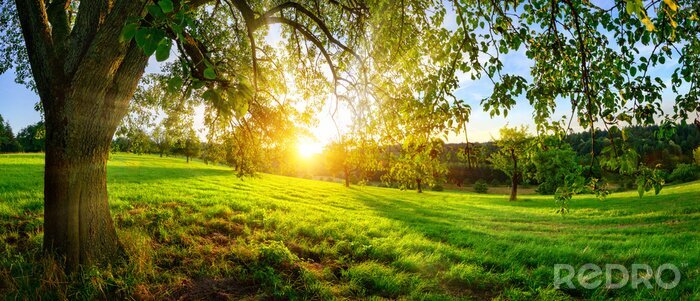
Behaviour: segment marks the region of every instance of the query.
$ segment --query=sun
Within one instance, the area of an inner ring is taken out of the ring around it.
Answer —
[[[323,143],[312,139],[300,139],[297,143],[297,148],[299,155],[303,158],[309,158],[322,152],[324,147]]]

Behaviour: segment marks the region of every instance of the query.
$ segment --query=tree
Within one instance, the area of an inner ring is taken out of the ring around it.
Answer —
[[[423,140],[408,140],[402,146],[398,154],[393,154],[388,172],[385,176],[385,181],[393,182],[397,182],[401,189],[415,188],[418,193],[422,193],[424,185],[430,187],[443,183],[447,170],[446,165],[442,162],[441,157],[444,147],[444,142],[439,139],[433,139],[429,141]]]
[[[16,139],[12,130],[9,124],[0,116],[0,153],[7,152],[16,152],[20,151],[20,145]]]
[[[181,143],[181,148],[180,152],[186,156],[187,163],[189,163],[191,158],[199,156],[201,149],[201,142],[194,129],[190,129],[186,133],[185,137],[183,137],[183,141]]]
[[[349,153],[350,141],[347,139],[342,138],[337,141],[333,141],[326,145],[324,152],[325,164],[328,171],[335,176],[337,173],[342,172],[346,188],[350,186],[350,168],[351,170]]]
[[[5,2],[0,5],[2,15],[6,17],[1,25],[9,40],[17,43],[3,43],[2,72],[11,66],[18,68],[18,79],[35,88],[40,97],[46,126],[44,249],[66,258],[66,266],[72,270],[80,264],[105,263],[123,255],[108,208],[105,166],[113,134],[124,116],[150,56],[154,55],[159,62],[167,59],[173,47],[177,49],[178,59],[174,61],[169,84],[202,99],[223,115],[246,118],[250,107],[270,105],[260,91],[264,88],[263,74],[283,74],[258,58],[272,48],[265,45],[264,35],[269,24],[281,24],[285,30],[284,34],[293,67],[327,61],[332,73],[332,85],[336,85],[341,74],[355,65],[342,62],[356,61],[357,54],[348,45],[357,45],[366,32],[363,23],[379,21],[368,17],[370,10],[380,16],[383,6],[352,2],[325,1],[311,5],[293,2],[274,4],[263,1],[228,0],[223,2],[202,0],[183,1],[161,0],[156,2],[123,0],[107,1],[68,1],[16,0],[14,4]],[[318,65],[298,77],[300,82],[315,78],[319,82],[328,82]],[[420,5],[420,9],[408,8],[410,15],[426,15],[424,8],[432,5]],[[301,42],[316,48],[311,52],[296,51]],[[320,87],[309,85],[310,90]]]
[[[693,151],[693,155],[694,161],[696,165],[700,165],[700,147],[698,147],[694,150]]]
[[[23,152],[40,152],[44,151],[45,147],[45,128],[43,122],[39,122],[28,126],[22,129],[17,135],[17,139],[21,146]]]
[[[527,133],[528,128],[524,126],[519,127],[511,127],[506,126],[500,129],[500,138],[495,142],[500,149],[499,151],[491,155],[491,161],[495,168],[502,171],[511,178],[511,190],[510,201],[515,201],[517,198],[517,189],[519,182],[523,180],[524,172],[529,161],[528,155],[532,142],[531,136]]]
[[[152,131],[151,138],[159,155],[161,158],[165,155],[168,155],[172,149],[173,143],[172,139],[167,130],[164,129],[163,126],[158,126]]]

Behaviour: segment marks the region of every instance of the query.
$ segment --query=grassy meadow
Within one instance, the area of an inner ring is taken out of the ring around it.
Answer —
[[[641,199],[633,192],[612,194],[603,202],[591,196],[577,196],[572,203],[570,214],[558,216],[551,196],[526,195],[516,202],[507,202],[507,195],[482,195],[465,192],[417,192],[375,187],[344,188],[341,184],[261,174],[257,178],[237,178],[229,168],[213,166],[196,161],[187,164],[183,158],[113,154],[108,164],[108,187],[113,218],[130,260],[120,265],[83,270],[70,276],[63,275],[56,261],[42,255],[43,155],[0,155],[0,295],[8,299],[62,299],[211,300],[307,299],[512,300],[626,299],[700,300],[700,182],[665,187],[658,196],[648,195]],[[586,263],[630,265],[643,262],[655,268],[664,263],[674,263],[683,274],[679,286],[669,291],[658,287],[646,289],[553,289],[553,264],[564,263],[578,267]]]

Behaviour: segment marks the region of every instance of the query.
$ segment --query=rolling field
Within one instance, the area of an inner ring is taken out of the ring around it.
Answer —
[[[502,300],[634,299],[700,300],[700,182],[665,187],[659,196],[648,195],[641,199],[633,192],[612,194],[603,202],[586,195],[573,199],[569,215],[556,215],[552,196],[523,195],[519,202],[507,202],[507,195],[483,195],[459,192],[416,192],[373,187],[344,187],[340,184],[262,174],[255,178],[237,179],[229,168],[209,166],[197,161],[186,164],[184,159],[116,154],[109,160],[108,185],[112,213],[120,238],[130,258],[129,262],[98,269],[85,270],[70,276],[63,275],[55,261],[41,255],[43,199],[43,155],[0,155],[0,295],[8,299],[122,299],[153,300],[172,299],[195,300],[321,299]],[[658,287],[633,289],[628,286],[618,289],[553,289],[553,265],[570,264],[577,268],[586,263],[631,265],[638,262],[655,268],[667,262],[678,266],[682,276],[678,286],[669,290]]]

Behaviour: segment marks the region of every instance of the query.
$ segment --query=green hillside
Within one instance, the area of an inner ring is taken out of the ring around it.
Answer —
[[[650,195],[640,199],[635,192],[611,194],[604,202],[589,196],[579,196],[572,201],[570,214],[558,215],[551,196],[523,196],[519,202],[507,202],[508,196],[447,192],[416,192],[374,187],[344,187],[340,184],[261,174],[258,178],[236,178],[230,168],[209,166],[197,161],[186,164],[184,159],[115,154],[108,164],[108,187],[113,218],[130,259],[128,264],[78,272],[70,282],[55,262],[42,255],[43,155],[0,155],[0,297],[27,299],[96,299],[132,298],[137,299],[361,299],[370,298],[440,300],[464,299],[543,300],[579,298],[668,299],[700,299],[700,182],[664,188],[658,196]],[[666,262],[678,266],[683,277],[675,289],[604,289],[553,289],[553,266],[559,262],[578,267],[586,263],[648,264],[655,269]]]

